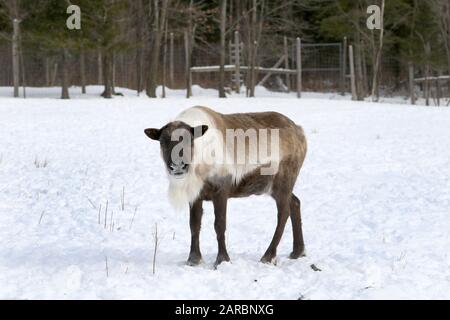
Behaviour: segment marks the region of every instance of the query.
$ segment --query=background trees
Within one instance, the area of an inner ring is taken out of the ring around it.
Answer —
[[[366,27],[367,7],[373,4],[383,5],[384,0],[236,0],[60,0],[0,0],[0,64],[5,65],[8,75],[0,76],[0,84],[14,86],[14,96],[19,96],[19,85],[61,85],[63,98],[68,98],[68,87],[72,84],[80,85],[84,93],[87,84],[100,84],[104,86],[103,96],[108,99],[114,95],[116,85],[133,88],[140,92],[144,90],[149,97],[157,97],[157,86],[164,84],[174,87],[183,87],[192,80],[186,71],[191,65],[228,64],[230,45],[234,39],[234,32],[238,31],[243,45],[241,63],[251,68],[244,79],[249,97],[253,96],[255,87],[261,77],[254,66],[261,65],[270,66],[281,57],[285,35],[288,40],[288,50],[292,49],[294,38],[300,36],[304,43],[342,42],[345,36],[354,49],[358,99],[372,95],[375,101],[380,94],[414,89],[408,82],[408,77],[450,74],[450,4],[448,0],[390,0],[385,2],[383,38],[380,30],[370,30]],[[65,25],[67,17],[66,9],[69,4],[80,5],[82,13],[82,30],[68,30]],[[215,82],[222,96],[226,96],[226,87],[231,86],[228,73],[223,72],[217,79],[210,75],[201,76]],[[429,81],[424,81],[424,90],[427,100],[432,96]],[[285,61],[292,66],[296,61]]]

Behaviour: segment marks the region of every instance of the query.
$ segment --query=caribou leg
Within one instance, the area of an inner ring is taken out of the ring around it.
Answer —
[[[289,257],[292,259],[296,259],[304,255],[304,251],[305,247],[304,244],[302,228],[301,213],[301,203],[299,199],[293,194],[292,195],[290,205],[290,214],[292,226],[293,234],[293,250]]]
[[[268,248],[265,253],[261,259],[261,262],[266,263],[276,264],[276,255],[277,247],[280,241],[285,228],[286,223],[288,218],[290,214],[290,204],[291,196],[281,195],[274,196],[276,202],[278,213],[278,217],[277,224],[273,238]]]
[[[217,236],[218,248],[218,254],[215,263],[215,268],[221,263],[225,261],[230,261],[230,259],[227,252],[225,240],[226,220],[227,201],[227,197],[223,194],[219,194],[213,198],[214,212],[215,216],[215,220],[214,225]]]
[[[190,218],[191,240],[191,245],[189,257],[186,263],[191,266],[195,266],[201,263],[202,259],[200,248],[199,239],[200,232],[201,226],[201,221],[203,212],[202,205],[202,201],[197,199],[190,207]]]

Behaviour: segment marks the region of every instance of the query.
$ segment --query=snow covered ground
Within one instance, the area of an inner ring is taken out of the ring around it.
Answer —
[[[95,96],[101,88],[89,87],[89,96],[81,97],[74,88],[71,101],[58,101],[59,89],[28,90],[28,100],[7,98],[12,89],[0,88],[0,299],[67,299],[129,299],[309,299],[450,298],[450,108],[416,107],[405,105],[350,102],[347,97],[310,94],[299,100],[292,95],[272,94],[260,90],[256,99],[234,96],[229,99],[217,99],[215,91],[195,88],[193,99],[183,99],[184,92],[170,92],[169,99],[138,98],[132,91],[121,90],[126,96],[106,101]],[[291,229],[288,225],[278,251],[278,266],[265,265],[258,262],[270,241],[276,224],[276,209],[273,200],[265,196],[229,201],[227,243],[232,262],[213,269],[216,250],[212,205],[206,204],[201,237],[201,247],[205,263],[198,267],[186,266],[190,238],[188,214],[174,212],[166,200],[167,183],[157,144],[144,137],[143,128],[162,126],[184,108],[199,104],[207,105],[221,112],[237,112],[275,110],[286,114],[304,127],[309,141],[309,153],[295,190],[301,201],[307,256],[295,261],[287,259],[292,245]],[[152,273],[155,224],[158,228],[159,244],[156,256],[156,273]],[[108,201],[108,215],[105,229],[104,210]],[[312,264],[319,268],[320,272],[313,271]],[[124,189],[124,209],[121,200]]]

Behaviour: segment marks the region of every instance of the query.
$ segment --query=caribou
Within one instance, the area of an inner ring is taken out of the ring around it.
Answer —
[[[287,117],[277,112],[269,112],[222,114],[207,107],[195,106],[180,113],[176,118],[159,129],[154,128],[144,129],[145,134],[151,139],[159,141],[161,154],[165,165],[169,181],[169,200],[174,207],[180,209],[189,207],[190,216],[191,245],[187,264],[193,266],[202,262],[199,239],[203,209],[202,205],[204,201],[212,201],[215,215],[214,227],[217,235],[218,251],[215,266],[230,261],[225,241],[227,202],[230,198],[248,197],[252,195],[269,195],[275,200],[277,209],[277,223],[273,237],[268,248],[262,257],[260,262],[276,264],[277,247],[280,241],[289,217],[291,218],[293,233],[293,250],[288,257],[296,259],[304,255],[305,247],[303,237],[301,215],[301,201],[292,193],[307,152],[307,143],[303,129]]]

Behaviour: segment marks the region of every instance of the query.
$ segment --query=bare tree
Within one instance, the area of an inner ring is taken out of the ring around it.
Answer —
[[[23,18],[23,13],[20,12],[21,5],[20,0],[3,0],[4,11],[3,9],[0,14],[5,15],[7,19],[11,21],[12,28],[13,32],[11,37],[3,35],[7,38],[11,40],[12,60],[13,77],[14,97],[19,97],[20,75],[20,24]]]
[[[137,0],[133,2],[134,6],[132,13],[136,16],[135,23],[135,35],[136,57],[136,63],[137,91],[139,95],[143,91],[144,85],[144,58],[146,29],[145,28],[145,20],[144,7],[143,0]]]
[[[68,66],[68,50],[64,47],[61,51],[61,83],[62,81],[61,90],[61,99],[70,99],[68,87],[69,87],[69,78],[67,64]]]
[[[437,17],[436,22],[439,28],[441,35],[442,42],[446,53],[447,61],[448,73],[450,74],[450,0],[431,0],[430,3],[433,13]]]
[[[379,83],[380,65],[383,47],[384,25],[384,16],[385,4],[385,0],[382,0],[381,7],[381,27],[376,55],[374,67],[372,85],[372,101],[378,102],[379,98]]]
[[[86,94],[86,73],[85,58],[86,56],[84,48],[82,48],[80,52],[80,79],[82,91],[82,94]]]
[[[219,98],[226,98],[225,89],[225,54],[226,50],[225,43],[226,23],[227,13],[227,0],[221,0],[220,19],[220,70],[219,75],[220,79],[219,90]]]
[[[153,24],[152,25],[152,45],[150,61],[150,69],[148,73],[147,94],[150,97],[155,98],[156,96],[157,79],[159,68],[159,63],[162,39],[166,23],[167,14],[167,10],[170,0],[153,0],[153,10],[151,11]]]

